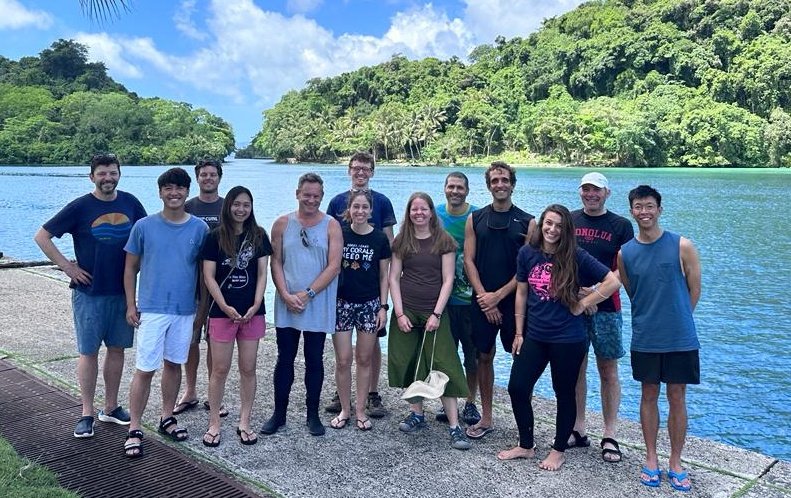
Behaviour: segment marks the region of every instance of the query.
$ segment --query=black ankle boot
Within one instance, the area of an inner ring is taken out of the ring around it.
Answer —
[[[279,429],[285,425],[286,421],[286,417],[276,412],[263,424],[259,432],[265,435],[270,435],[276,433]]]
[[[307,420],[306,424],[308,428],[311,435],[316,436],[320,436],[325,434],[325,428],[320,419],[318,414],[310,414],[307,416]]]

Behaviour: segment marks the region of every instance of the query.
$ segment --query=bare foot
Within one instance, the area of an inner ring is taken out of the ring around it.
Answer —
[[[552,471],[558,471],[566,461],[565,458],[564,453],[556,450],[552,449],[547,457],[539,463],[539,467],[543,470]]]
[[[527,449],[517,446],[510,449],[501,451],[497,454],[497,458],[502,461],[518,459],[527,459],[535,457],[535,449]]]

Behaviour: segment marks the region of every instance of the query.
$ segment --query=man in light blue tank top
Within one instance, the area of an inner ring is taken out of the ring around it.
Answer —
[[[326,432],[318,414],[319,400],[324,377],[323,353],[326,334],[335,332],[337,287],[342,258],[343,238],[339,222],[319,209],[324,194],[322,177],[314,173],[306,173],[299,178],[296,196],[298,203],[297,211],[278,217],[271,230],[273,251],[271,266],[272,279],[276,288],[274,315],[277,339],[278,355],[273,377],[274,385],[274,413],[259,431],[265,435],[274,434],[285,424],[291,388],[294,380],[294,364],[301,336],[304,342],[307,425],[310,433],[316,437]]]
[[[658,400],[661,383],[665,383],[669,407],[668,426],[671,448],[667,475],[670,486],[679,491],[690,491],[691,483],[687,473],[681,466],[681,453],[685,442],[687,425],[686,385],[700,383],[699,343],[693,318],[693,312],[701,294],[701,268],[698,254],[692,241],[661,228],[659,222],[662,211],[660,194],[650,186],[642,185],[632,190],[629,195],[631,213],[640,230],[635,238],[622,246],[618,259],[619,274],[632,305],[632,325],[631,360],[634,379],[642,383],[640,412],[641,424],[647,455],[640,477],[641,484],[651,487],[659,487],[661,477],[656,448],[659,423]]]
[[[463,363],[469,392],[461,417],[468,426],[477,424],[481,417],[475,403],[478,388],[477,371],[477,352],[472,337],[472,326],[470,312],[473,289],[465,273],[463,257],[466,222],[469,214],[478,209],[466,201],[469,191],[469,180],[465,174],[456,170],[448,174],[445,180],[444,191],[447,203],[436,206],[436,211],[444,229],[452,236],[457,243],[455,271],[453,290],[447,306],[452,334],[457,347],[461,342],[464,359]],[[437,420],[447,421],[447,415],[442,407],[437,414]]]

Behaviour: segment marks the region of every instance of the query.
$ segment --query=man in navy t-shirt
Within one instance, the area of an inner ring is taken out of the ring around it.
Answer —
[[[616,437],[621,392],[618,374],[618,360],[625,355],[622,339],[622,326],[621,305],[619,292],[615,292],[612,296],[598,304],[596,313],[584,316],[588,337],[593,346],[601,382],[602,411],[604,422],[604,431],[601,446],[603,459],[608,462],[619,462],[622,457]],[[606,209],[605,204],[611,193],[607,178],[599,172],[592,172],[583,176],[578,187],[583,208],[572,212],[577,242],[580,247],[617,274],[616,259],[621,246],[633,238],[634,233],[631,221]],[[577,416],[572,437],[569,441],[569,446],[588,446],[590,442],[586,435],[587,353],[581,367],[576,388]]]
[[[123,282],[125,253],[123,249],[133,225],[137,220],[147,216],[143,206],[132,194],[116,190],[120,177],[120,165],[116,156],[109,154],[97,154],[91,160],[89,177],[96,187],[93,191],[72,201],[39,229],[34,239],[46,256],[70,277],[75,328],[79,355],[77,373],[81,391],[82,413],[73,433],[76,438],[88,438],[94,436],[94,400],[98,367],[98,351],[103,341],[107,349],[103,369],[105,384],[104,408],[97,413],[100,421],[128,425],[131,417],[118,403],[118,391],[124,364],[124,349],[133,345],[133,329],[125,320],[126,309]],[[53,243],[52,238],[62,236],[67,233],[72,235],[77,262],[69,261]]]
[[[369,182],[374,175],[375,161],[373,156],[365,152],[357,152],[350,158],[348,173],[352,181],[351,189],[335,196],[330,202],[327,209],[327,214],[331,215],[343,225],[349,223],[343,220],[343,215],[347,208],[349,193],[364,190],[370,191],[372,198],[372,212],[369,222],[373,227],[384,231],[391,245],[394,237],[393,227],[397,222],[391,201],[383,194],[370,189]],[[371,382],[368,399],[368,416],[375,418],[380,418],[385,416],[387,412],[378,393],[378,386],[381,367],[381,349],[377,340],[375,351],[371,360]],[[338,414],[341,410],[340,401],[336,393],[331,403],[325,407],[326,411]],[[378,334],[382,338],[386,333],[386,329],[382,328]],[[390,307],[386,303],[382,303],[386,310]]]

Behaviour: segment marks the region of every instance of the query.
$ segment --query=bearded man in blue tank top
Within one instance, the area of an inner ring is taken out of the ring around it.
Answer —
[[[700,383],[699,344],[692,314],[701,295],[701,269],[698,253],[691,241],[661,228],[658,221],[662,213],[661,195],[650,186],[641,185],[629,192],[630,211],[638,226],[638,235],[631,241],[623,245],[618,257],[618,267],[622,281],[632,304],[632,324],[631,361],[634,379],[642,383],[640,418],[647,456],[640,475],[641,484],[651,487],[659,487],[661,476],[656,449],[659,424],[658,401],[661,382],[665,383],[669,407],[668,428],[670,439],[670,454],[667,475],[671,487],[680,491],[690,491],[691,483],[687,473],[681,466],[681,453],[685,442],[687,425],[686,385]]]

